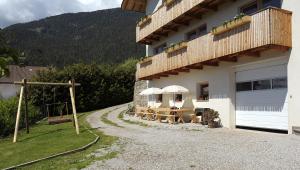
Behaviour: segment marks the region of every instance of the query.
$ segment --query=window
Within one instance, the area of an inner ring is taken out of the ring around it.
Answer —
[[[286,77],[284,78],[280,78],[272,79],[272,89],[274,89],[287,88],[287,78]]]
[[[159,46],[154,49],[154,55],[158,54],[164,51],[167,46],[165,42],[164,44],[163,44]]]
[[[281,0],[262,0],[262,7],[265,8],[270,7],[274,7],[281,8],[282,3]]]
[[[262,90],[271,89],[271,81],[269,80],[259,80],[257,81],[253,81],[253,90]]]
[[[199,37],[207,34],[207,26],[205,23],[204,25],[200,26],[198,30],[199,31],[198,34]]]
[[[248,15],[250,15],[258,11],[258,10],[270,7],[274,7],[281,8],[282,3],[281,1],[283,0],[257,0],[251,3],[241,7],[240,9],[240,13],[244,13]]]
[[[183,98],[182,94],[176,94],[175,97],[175,101],[177,102],[181,102]]]
[[[193,31],[192,31],[188,33],[187,33],[186,37],[187,35],[187,40],[189,41],[197,38],[197,31],[195,30]]]
[[[252,91],[252,82],[251,81],[249,82],[240,82],[236,84],[236,90],[237,92],[246,91]]]
[[[209,84],[207,83],[201,83],[200,85],[199,83],[198,96],[198,100],[203,101],[208,101],[209,99]]]
[[[240,13],[243,13],[247,15],[250,15],[258,11],[258,4],[256,0],[255,2],[253,2],[242,7],[241,6]]]
[[[187,33],[186,35],[186,39],[189,41],[195,39],[199,37],[207,34],[207,25],[205,24],[196,29],[192,31]]]
[[[158,94],[154,97],[156,97],[156,102],[158,103],[162,103],[162,99],[163,95],[162,94]]]

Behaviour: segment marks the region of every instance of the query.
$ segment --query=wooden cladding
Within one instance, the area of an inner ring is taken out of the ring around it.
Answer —
[[[162,6],[156,11],[151,15],[152,22],[143,27],[136,26],[137,37],[136,35],[136,41],[140,43],[149,44],[153,41],[156,41],[159,36],[156,36],[161,34],[166,35],[172,31],[177,31],[178,27],[183,25],[187,26],[189,21],[192,19],[201,19],[201,15],[209,11],[217,9],[217,5],[226,1],[224,0],[167,0],[168,4]]]
[[[274,48],[287,49],[292,47],[291,18],[292,13],[281,9],[272,8],[268,8],[251,16],[251,22],[218,35],[213,35],[210,33],[187,42],[187,49],[176,51],[168,54],[164,52],[161,53],[152,57],[151,64],[141,66],[139,63],[137,66],[137,74],[136,72],[137,79],[148,79],[159,78],[168,75],[175,75],[182,71],[185,71],[196,68],[202,69],[203,65],[218,66],[218,61],[224,61],[235,62],[238,56],[244,55],[259,56],[259,51]]]
[[[147,4],[146,0],[123,0],[122,3],[121,7],[124,11],[125,10],[140,12],[145,12],[146,10],[146,4]]]

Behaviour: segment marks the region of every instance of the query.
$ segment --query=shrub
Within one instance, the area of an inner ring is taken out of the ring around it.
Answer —
[[[40,72],[36,78],[32,81],[61,82],[66,82],[71,79],[75,79],[76,82],[82,85],[76,88],[76,105],[78,112],[84,112],[103,108],[129,102],[133,100],[133,94],[135,79],[136,64],[138,60],[131,59],[124,62],[126,63],[115,65],[99,65],[75,64],[58,70],[54,69],[47,71]],[[37,86],[31,89],[31,99],[36,106],[42,106],[43,102],[43,93],[45,97],[45,103],[51,104],[54,100],[53,87],[48,86],[40,87]],[[61,103],[70,101],[69,89],[65,87],[56,87],[56,101]]]
[[[219,117],[219,113],[216,111],[212,109],[210,109],[206,110],[203,114],[204,123],[206,126],[207,124],[209,128],[214,128],[219,126],[220,121]]]
[[[15,127],[16,115],[18,107],[18,98],[14,97],[15,98],[12,98],[4,100],[0,100],[0,137],[4,137],[8,135],[13,132]],[[30,124],[34,124],[36,121],[40,120],[42,116],[41,116],[36,108],[29,102],[28,105],[28,114],[29,122]],[[20,124],[19,128],[20,127],[21,128],[25,127],[24,116],[24,107],[23,108],[22,106]],[[24,105],[24,103],[23,102],[23,107]]]

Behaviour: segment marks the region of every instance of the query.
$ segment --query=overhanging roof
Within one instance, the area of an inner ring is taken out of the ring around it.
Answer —
[[[123,0],[123,1],[121,6],[123,10],[127,10],[131,11],[142,12],[144,13],[146,9],[146,6],[147,0]]]

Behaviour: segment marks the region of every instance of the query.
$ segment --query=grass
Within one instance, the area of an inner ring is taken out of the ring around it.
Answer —
[[[70,150],[83,146],[91,142],[95,139],[95,136],[87,131],[84,127],[89,127],[88,123],[84,120],[89,113],[84,113],[79,118],[80,128],[80,135],[76,136],[75,130],[72,123],[68,123],[56,125],[49,125],[44,122],[34,126],[31,129],[31,133],[27,134],[23,131],[20,132],[19,137],[19,142],[15,144],[12,143],[12,138],[0,139],[0,169],[1,169],[18,164],[34,160],[40,158]],[[86,150],[68,155],[47,160],[22,168],[20,169],[56,169],[78,169],[83,168],[95,161],[100,160],[110,159],[116,156],[117,152],[113,152],[101,157],[86,156],[98,149],[108,147],[114,143],[117,139],[116,137],[108,136],[104,134],[96,129],[89,129],[100,136],[100,140],[95,144]]]
[[[142,122],[137,121],[133,121],[125,119],[124,120],[124,115],[126,111],[121,112],[118,116],[118,118],[125,122],[125,123],[137,125],[144,127],[148,127],[149,125]]]
[[[108,111],[110,112],[107,112],[101,116],[101,121],[105,123],[106,124],[121,128],[125,128],[124,127],[117,124],[118,123],[112,122],[112,121],[108,119],[108,114],[112,111]]]

